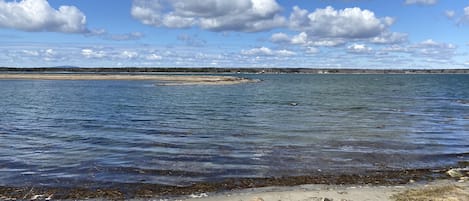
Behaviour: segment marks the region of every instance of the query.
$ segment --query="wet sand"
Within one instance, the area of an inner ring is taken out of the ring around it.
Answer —
[[[174,75],[143,75],[121,74],[41,74],[25,74],[16,73],[12,74],[0,74],[0,79],[14,79],[37,80],[135,80],[158,81],[157,85],[218,85],[239,84],[244,83],[255,82],[258,80],[253,80],[244,78],[229,76],[208,76],[192,75],[188,76]]]

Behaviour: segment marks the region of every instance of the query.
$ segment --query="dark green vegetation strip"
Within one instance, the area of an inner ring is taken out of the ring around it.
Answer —
[[[105,72],[119,72],[142,73],[146,72],[165,73],[299,73],[322,74],[332,74],[336,73],[343,74],[403,74],[407,73],[414,74],[469,74],[469,69],[330,69],[308,68],[207,68],[203,67],[197,68],[174,68],[170,67],[162,68],[148,68],[134,67],[112,68],[89,68],[67,67],[49,67],[27,68],[22,68],[0,67],[0,72],[73,72],[82,73],[86,72],[90,73]]]

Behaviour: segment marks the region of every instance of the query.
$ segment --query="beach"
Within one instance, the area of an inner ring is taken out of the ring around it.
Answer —
[[[186,201],[277,201],[402,201],[406,200],[411,201],[425,201],[429,200],[440,201],[464,201],[469,200],[469,182],[459,182],[452,180],[438,180],[432,182],[414,183],[403,185],[384,186],[368,185],[306,185],[291,187],[272,187],[253,189],[217,194],[199,194],[188,196],[192,198],[180,199]]]
[[[13,79],[46,80],[116,80],[157,81],[162,82],[158,84],[161,85],[217,85],[238,84],[243,83],[254,82],[257,80],[252,80],[248,79],[230,76],[212,76],[190,75],[185,76],[179,75],[154,75],[120,74],[50,74],[36,73],[32,74],[18,73],[13,73],[11,74],[0,74],[0,79],[6,80],[7,79]]]
[[[465,201],[469,200],[469,181],[456,180],[452,179],[441,179],[441,180],[418,182],[411,182],[407,184],[399,185],[326,185],[311,184],[296,186],[283,187],[275,186],[218,192],[202,192],[186,195],[143,197],[125,197],[125,194],[115,191],[108,191],[97,189],[95,193],[81,191],[80,189],[74,189],[75,196],[64,198],[58,193],[53,191],[45,192],[41,192],[34,188],[26,189],[20,194],[20,190],[12,188],[8,189],[1,189],[0,194],[0,200],[92,200],[96,201],[103,200],[130,200],[141,201],[146,200],[169,201],[430,201]]]
[[[394,172],[384,172],[365,175],[307,176],[284,178],[247,179],[234,179],[223,182],[214,182],[200,183],[189,186],[169,186],[153,184],[117,184],[107,187],[89,187],[84,183],[78,187],[47,187],[43,186],[5,187],[0,186],[0,200],[14,200],[18,199],[41,200],[125,200],[196,201],[328,201],[372,201],[376,200],[383,201],[469,201],[469,172],[467,167],[444,170],[405,170]]]

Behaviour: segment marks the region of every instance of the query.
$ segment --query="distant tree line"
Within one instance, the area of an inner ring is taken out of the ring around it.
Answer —
[[[299,68],[177,68],[173,67],[161,68],[148,68],[134,67],[112,68],[90,68],[68,67],[49,67],[23,68],[0,67],[0,72],[63,72],[86,73],[143,73],[147,72],[162,73],[299,73],[322,74],[407,74],[405,73],[414,74],[439,74],[443,73],[454,74],[469,74],[469,69],[337,69]]]

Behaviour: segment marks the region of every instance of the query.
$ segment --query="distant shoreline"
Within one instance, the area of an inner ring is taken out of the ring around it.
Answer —
[[[0,72],[64,72],[87,73],[102,73],[106,72],[125,73],[143,73],[147,72],[160,73],[268,73],[272,74],[279,73],[292,73],[315,74],[469,74],[469,69],[350,69],[328,68],[178,68],[174,67],[160,68],[145,68],[135,67],[113,68],[96,68],[62,67],[49,67],[27,68],[0,67]]]

